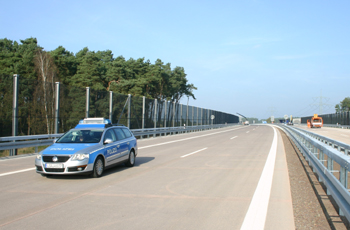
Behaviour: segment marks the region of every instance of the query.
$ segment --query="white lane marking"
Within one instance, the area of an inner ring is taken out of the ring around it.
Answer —
[[[342,136],[348,137],[348,135],[340,134]]]
[[[235,136],[229,139],[231,139],[231,140],[238,137],[239,136]]]
[[[247,133],[251,132],[249,131],[245,132]]]
[[[13,174],[24,172],[32,170],[35,170],[35,166],[34,168],[30,168],[16,171],[6,173],[0,174],[0,177]]]
[[[212,133],[199,136],[192,137],[178,140],[171,141],[157,144],[141,147],[138,147],[138,149],[143,149],[152,147],[159,146],[163,145],[168,144],[179,142],[187,140],[194,139],[207,136],[213,135],[226,132],[239,129],[242,128],[246,128],[244,127],[239,127],[239,128],[227,130],[219,132]]]
[[[265,225],[266,218],[271,189],[276,157],[277,147],[277,137],[276,130],[273,126],[274,132],[274,136],[270,151],[260,178],[248,210],[240,230],[249,230],[253,229],[256,230],[260,229],[263,230]]]
[[[194,154],[202,151],[207,149],[207,147],[202,149],[201,149],[191,153],[181,156],[181,158],[183,158]]]
[[[37,154],[38,153],[27,156],[21,156],[13,158],[8,158],[4,157],[6,158],[1,158],[0,161],[0,163],[4,161],[15,160],[27,158],[31,157],[35,157]]]

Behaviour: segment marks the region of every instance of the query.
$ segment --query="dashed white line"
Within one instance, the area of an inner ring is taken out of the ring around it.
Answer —
[[[277,133],[274,127],[274,135],[273,140],[268,157],[266,161],[265,165],[254,194],[248,210],[240,230],[249,230],[253,229],[255,230],[264,229],[269,201],[270,197],[271,189],[276,157],[277,149]]]
[[[217,134],[231,131],[236,130],[241,128],[245,128],[244,127],[240,127],[238,128],[232,129],[219,132],[211,133],[203,135],[191,137],[183,139],[177,140],[166,142],[161,143],[147,146],[139,147],[138,148],[138,149],[142,149],[158,146],[165,145],[167,144],[179,142],[187,140],[194,139],[207,136],[213,135]]]
[[[348,135],[342,134],[339,135],[343,136],[348,137]]]
[[[181,158],[183,158],[194,154],[202,151],[207,149],[207,147],[202,149],[201,149],[191,153],[181,156]]]
[[[35,168],[31,168],[15,171],[14,171],[6,173],[0,174],[0,177],[13,174],[24,172],[28,171],[33,170],[36,168],[34,167]]]
[[[247,133],[251,132],[249,131],[245,132]]]
[[[231,139],[231,140],[238,137],[239,136],[235,136],[229,139]]]

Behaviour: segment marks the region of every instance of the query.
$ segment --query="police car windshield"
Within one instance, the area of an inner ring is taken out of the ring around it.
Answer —
[[[103,130],[99,129],[87,130],[89,129],[73,129],[64,134],[63,136],[56,141],[56,143],[97,143],[100,141]]]

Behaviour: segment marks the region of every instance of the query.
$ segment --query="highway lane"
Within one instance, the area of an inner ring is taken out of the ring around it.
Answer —
[[[106,227],[110,228],[143,229],[240,229],[245,219],[248,224],[259,217],[262,221],[260,228],[279,229],[294,229],[293,215],[288,176],[284,153],[284,148],[278,131],[274,135],[274,129],[269,126],[239,126],[187,134],[139,140],[139,154],[134,168],[120,166],[106,171],[102,178],[92,179],[85,176],[76,176],[72,177],[60,176],[49,178],[42,177],[33,170],[7,175],[3,173],[34,167],[34,157],[4,161],[0,161],[0,175],[1,190],[0,229],[39,229],[43,228],[58,229],[98,229]],[[267,207],[266,215],[261,217],[260,213],[246,214],[251,210],[264,205],[260,202],[253,204],[253,199],[272,146],[275,135],[277,142],[275,157],[272,161],[272,192],[263,192],[266,196]]]

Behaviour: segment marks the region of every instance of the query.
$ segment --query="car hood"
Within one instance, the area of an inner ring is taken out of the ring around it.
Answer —
[[[88,153],[93,150],[100,145],[98,143],[88,144],[89,143],[83,144],[64,144],[56,143],[48,147],[40,153],[47,155],[71,155],[77,153]]]

